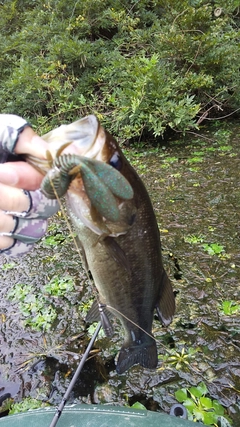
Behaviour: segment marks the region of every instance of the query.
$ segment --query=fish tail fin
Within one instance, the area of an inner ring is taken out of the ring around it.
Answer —
[[[161,288],[160,286],[161,291],[159,301],[157,305],[156,306],[158,317],[161,323],[165,326],[169,325],[171,322],[175,312],[175,298],[172,287],[171,283],[164,269],[163,272],[161,279]]]
[[[156,368],[158,362],[157,349],[155,341],[151,337],[146,343],[144,342],[140,344],[128,346],[127,344],[123,345],[120,351],[118,358],[116,369],[117,373],[121,374],[135,364],[139,364],[145,368],[154,369]]]

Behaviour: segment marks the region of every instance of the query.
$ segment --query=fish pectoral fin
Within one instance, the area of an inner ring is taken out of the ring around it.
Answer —
[[[175,298],[172,287],[171,283],[164,269],[162,275],[161,279],[160,292],[159,302],[156,306],[156,309],[159,320],[164,326],[166,326],[170,324],[174,315],[175,311]]]
[[[132,366],[136,364],[139,364],[145,368],[154,369],[156,368],[158,361],[157,350],[155,340],[149,337],[147,341],[140,344],[133,345],[129,346],[124,344],[121,349],[119,354],[117,363],[116,370],[118,374],[122,374],[124,372]]]
[[[127,273],[130,273],[131,269],[130,264],[125,253],[114,238],[110,236],[106,236],[108,237],[105,237],[102,243],[104,243],[107,249],[109,254],[119,265],[125,269]]]
[[[87,314],[87,315],[85,319],[86,322],[89,323],[100,321],[100,315],[98,303],[97,301],[94,301],[90,309]]]
[[[107,309],[105,304],[102,304],[96,301],[94,301],[87,315],[85,320],[87,323],[91,323],[97,321],[101,321],[102,327],[106,336],[110,338],[113,334],[113,328],[110,321],[110,318],[112,315]]]

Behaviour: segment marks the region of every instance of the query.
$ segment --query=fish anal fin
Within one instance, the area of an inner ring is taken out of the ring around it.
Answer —
[[[168,326],[171,322],[175,312],[175,298],[172,287],[171,283],[164,269],[163,271],[161,279],[160,295],[158,304],[156,306],[156,310],[160,321],[164,326]]]
[[[99,304],[99,310],[102,327],[106,336],[110,338],[113,334],[113,328],[110,321],[109,316],[110,318],[110,314],[107,310],[105,305]]]
[[[105,304],[98,303],[97,301],[94,301],[86,317],[85,321],[88,323],[96,322],[97,321],[101,321],[102,327],[106,336],[110,338],[113,334],[113,328],[110,321],[111,314],[107,309]]]
[[[122,374],[132,366],[136,364],[140,364],[143,367],[150,369],[155,369],[157,366],[158,360],[156,344],[154,340],[150,339],[147,343],[144,342],[140,344],[136,345],[128,346],[124,345],[121,349],[119,354],[117,363],[116,370],[118,374]]]
[[[95,322],[100,321],[100,314],[99,310],[98,303],[97,301],[94,301],[89,311],[88,312],[86,317],[85,320],[87,323],[91,323]]]

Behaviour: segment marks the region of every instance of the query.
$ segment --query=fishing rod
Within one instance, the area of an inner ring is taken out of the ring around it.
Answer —
[[[84,353],[80,363],[63,397],[61,402],[57,408],[56,412],[52,421],[49,427],[55,427],[61,415],[65,405],[72,391],[81,372],[86,360],[93,345],[98,335],[102,325],[101,322],[99,322],[91,339]]]

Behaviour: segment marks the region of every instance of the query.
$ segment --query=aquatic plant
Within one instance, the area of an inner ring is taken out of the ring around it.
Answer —
[[[11,415],[23,412],[30,410],[41,408],[48,406],[50,406],[48,404],[39,400],[29,397],[25,398],[21,401],[22,402],[12,404],[9,411],[9,415]]]
[[[166,355],[160,355],[157,357],[165,363],[163,364],[168,364],[173,366],[174,368],[178,370],[190,365],[190,361],[198,351],[198,349],[191,348],[191,347],[186,350],[184,346],[181,351],[178,351],[174,349],[168,350]]]
[[[43,245],[46,246],[50,246],[54,247],[57,246],[62,243],[66,240],[66,238],[62,233],[58,233],[54,235],[50,235],[43,238]]]
[[[204,236],[200,234],[201,235],[192,235],[186,236],[184,237],[184,241],[191,244],[195,244],[202,243],[204,240]]]
[[[87,332],[89,337],[91,338],[93,335],[96,329],[97,325],[97,323],[95,322],[93,323],[88,327]],[[106,336],[103,329],[100,329],[100,331],[98,335],[98,339],[105,338]]]
[[[49,330],[57,316],[57,311],[54,305],[49,302],[49,297],[64,297],[70,293],[71,293],[74,287],[74,279],[68,275],[64,276],[54,276],[43,288],[41,292],[36,287],[29,284],[20,283],[12,287],[8,294],[8,298],[17,303],[21,313],[24,317],[23,324],[37,330]]]
[[[203,157],[194,156],[194,157],[188,159],[187,162],[188,163],[190,164],[195,163],[199,163],[203,161]]]
[[[146,410],[147,408],[141,403],[137,401],[138,402],[136,402],[132,405],[130,407],[137,410]]]
[[[36,290],[33,286],[22,283],[16,285],[12,288],[8,294],[8,298],[17,303],[20,311],[24,317],[23,324],[37,330],[48,330],[51,326],[57,315],[55,308],[50,304],[48,299],[42,295],[36,293]]]
[[[240,303],[232,300],[225,300],[223,301],[222,302],[220,306],[219,304],[220,311],[222,314],[230,316],[236,314],[240,312]]]
[[[54,276],[43,288],[44,292],[48,293],[49,295],[56,296],[64,296],[68,293],[72,292],[74,289],[74,279],[71,275],[66,275],[61,277],[59,276]]]
[[[205,243],[207,244],[203,244],[202,247],[209,255],[222,255],[225,251],[223,246],[216,243],[210,243],[212,244]]]
[[[221,422],[225,421],[225,426],[230,426],[228,417],[225,416],[225,410],[223,406],[216,400],[212,399],[206,395],[210,394],[204,382],[200,382],[197,387],[191,387],[188,389],[183,388],[176,391],[175,396],[178,402],[182,403],[186,407],[188,414],[188,418],[196,422],[200,421],[207,425],[218,427],[218,421],[221,417]]]
[[[56,247],[60,245],[68,242],[72,239],[72,235],[66,233],[59,224],[59,222],[52,222],[48,227],[48,233],[42,240],[42,242],[43,246],[48,247]],[[58,217],[62,217],[62,213],[60,210],[58,213]],[[75,237],[75,233],[71,233],[74,235]]]
[[[192,235],[184,236],[184,240],[186,243],[195,244],[201,244],[202,249],[210,255],[216,255],[222,258],[226,258],[230,257],[226,253],[223,245],[222,245],[218,243],[205,243],[203,242],[207,239],[204,235],[200,234],[201,235]],[[214,231],[214,228],[209,227],[209,231]]]
[[[14,262],[10,262],[8,263],[4,263],[1,267],[3,271],[4,269],[4,271],[13,269],[16,265],[16,263]]]

